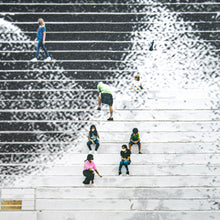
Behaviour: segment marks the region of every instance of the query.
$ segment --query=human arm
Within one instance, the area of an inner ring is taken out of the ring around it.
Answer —
[[[102,174],[101,176],[96,168],[95,172],[99,175],[97,176],[102,177]]]
[[[94,142],[91,138],[89,133],[88,138],[90,142],[91,140],[92,144],[94,144]]]
[[[46,32],[43,32],[43,44],[45,44],[46,34]]]

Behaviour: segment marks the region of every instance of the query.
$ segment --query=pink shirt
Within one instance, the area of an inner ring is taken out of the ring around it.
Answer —
[[[84,170],[88,170],[90,168],[94,170],[96,170],[96,167],[94,162],[92,161],[91,160],[91,164],[87,159],[84,164]]]

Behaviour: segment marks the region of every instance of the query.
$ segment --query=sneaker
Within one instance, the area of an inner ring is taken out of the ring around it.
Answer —
[[[98,107],[97,110],[101,110],[101,107]]]
[[[142,154],[142,152],[139,152],[139,154]]]
[[[126,174],[129,175],[129,170],[127,170]]]
[[[89,183],[87,181],[86,183],[84,179],[83,184],[88,185]]]
[[[89,154],[92,154],[92,150],[91,151],[90,149]]]
[[[94,154],[97,154],[97,151],[95,149]]]
[[[44,59],[45,62],[51,61],[51,57],[46,57],[48,58]]]
[[[121,170],[119,170],[118,175],[121,175]]]
[[[110,121],[113,121],[113,118],[109,118],[106,120]]]
[[[32,60],[31,58],[31,62],[36,62],[37,60],[37,58],[33,58]]]

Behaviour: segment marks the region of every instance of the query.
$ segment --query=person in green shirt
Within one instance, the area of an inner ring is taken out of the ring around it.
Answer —
[[[143,154],[141,152],[141,147],[140,136],[138,132],[138,130],[139,129],[135,128],[134,127],[133,132],[131,135],[129,145],[129,149],[131,152],[131,147],[133,144],[137,144],[138,145],[139,153],[139,154]]]
[[[98,106],[97,110],[101,110],[101,103],[106,104],[110,105],[109,106],[110,113],[110,117],[106,120],[113,121],[113,109],[112,107],[113,103],[113,99],[111,90],[109,86],[108,85],[101,82],[99,82],[97,87],[99,92],[98,102]]]

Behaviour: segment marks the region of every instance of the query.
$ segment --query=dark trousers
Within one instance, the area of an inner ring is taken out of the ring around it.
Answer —
[[[132,161],[122,160],[121,160],[119,165],[119,169],[120,171],[123,165],[124,165],[127,171],[128,171],[128,166],[131,162]]]
[[[84,176],[86,177],[84,181],[82,182],[85,184],[89,184],[90,182],[90,181],[94,180],[94,176],[93,172],[95,171],[89,170],[84,170],[83,173]]]
[[[97,140],[95,141],[94,142],[96,146],[95,149],[97,151],[99,147],[99,145],[100,145],[98,140]],[[90,140],[89,142],[88,140],[87,145],[90,151],[91,150],[92,150],[91,146],[92,142]]]
[[[37,49],[36,55],[35,58],[39,58],[38,57],[40,51],[40,47],[43,49],[47,57],[49,57],[49,54],[46,49],[45,44],[43,44],[42,40],[38,40]]]

